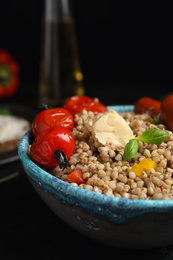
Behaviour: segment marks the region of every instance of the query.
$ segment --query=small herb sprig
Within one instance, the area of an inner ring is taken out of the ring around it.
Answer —
[[[140,137],[132,139],[128,142],[125,148],[123,158],[124,161],[128,160],[135,157],[137,153],[139,146],[138,140],[139,141],[141,141],[145,143],[154,144],[158,145],[165,141],[169,134],[167,131],[159,129],[148,129],[150,130],[146,130]]]

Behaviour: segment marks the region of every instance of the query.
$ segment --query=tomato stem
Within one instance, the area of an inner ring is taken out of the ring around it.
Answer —
[[[38,106],[38,109],[43,110],[47,110],[52,108],[50,105],[46,104],[42,104]]]
[[[54,157],[57,161],[59,164],[60,169],[64,170],[68,164],[69,165],[71,164],[67,162],[69,161],[68,160],[66,154],[61,150],[59,149],[54,152]]]
[[[9,66],[0,66],[0,85],[4,86],[4,87],[8,86],[8,85],[12,78],[12,74],[9,68],[7,67]]]

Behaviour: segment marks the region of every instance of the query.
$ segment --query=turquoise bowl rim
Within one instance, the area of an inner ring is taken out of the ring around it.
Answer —
[[[119,198],[108,196],[90,191],[74,186],[55,177],[49,173],[45,171],[35,164],[28,156],[28,147],[31,143],[30,142],[33,137],[30,129],[23,137],[20,142],[18,148],[19,157],[24,168],[27,174],[35,183],[46,191],[56,196],[62,200],[68,203],[76,204],[80,206],[84,209],[88,210],[95,214],[105,216],[112,222],[117,224],[124,223],[129,218],[145,214],[150,212],[159,213],[169,212],[169,211],[173,210],[173,200],[138,200]],[[120,105],[118,106],[108,106],[108,110],[114,110],[118,112],[128,112],[133,111],[134,107],[133,105]]]

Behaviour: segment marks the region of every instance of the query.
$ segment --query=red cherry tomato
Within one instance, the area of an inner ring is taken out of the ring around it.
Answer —
[[[54,109],[49,109],[41,111],[35,118],[32,125],[32,130],[34,137],[35,137],[46,129],[50,127],[57,126],[61,126],[71,130],[73,129],[75,124],[74,121],[73,115],[67,110],[64,108],[52,108]]]
[[[72,97],[68,99],[64,106],[64,108],[65,108],[71,112],[74,115],[81,112],[84,109],[88,111],[92,111],[95,115],[99,113],[103,113],[107,111],[108,111],[107,107],[103,104],[99,102],[94,101],[93,99],[86,96],[72,96]]]
[[[32,158],[34,162],[49,169],[53,169],[60,164],[58,163],[54,156],[55,151],[60,150],[66,155],[67,159],[68,160],[72,155],[74,151],[75,147],[75,140],[73,135],[70,130],[60,126],[56,126],[47,129],[38,135],[35,139],[30,149]]]
[[[163,120],[165,124],[168,128],[169,130],[173,131],[173,95],[169,95],[163,99],[161,103],[160,116],[161,120]]]
[[[137,101],[135,105],[134,112],[137,114],[147,113],[148,114],[152,117],[154,118],[156,116],[160,113],[160,108],[161,102],[153,99],[149,97],[145,97],[141,98]]]

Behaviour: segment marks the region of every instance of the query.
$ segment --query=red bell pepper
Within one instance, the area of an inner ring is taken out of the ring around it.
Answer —
[[[82,184],[86,183],[86,181],[83,177],[83,172],[81,170],[77,169],[75,170],[68,175],[67,175],[66,179],[67,178],[70,183],[74,183],[72,182],[79,184],[77,185]]]
[[[17,90],[19,85],[19,66],[17,63],[11,56],[7,51],[0,49],[0,98],[5,97],[9,97],[13,95]]]

